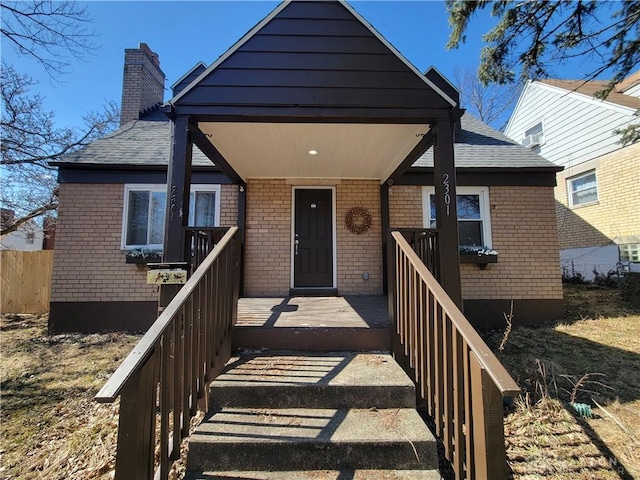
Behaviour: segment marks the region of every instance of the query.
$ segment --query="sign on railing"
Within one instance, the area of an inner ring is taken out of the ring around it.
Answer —
[[[156,449],[156,427],[159,422],[159,464],[158,475],[161,480],[167,480],[171,462],[179,458],[182,439],[188,435],[190,422],[200,405],[205,406],[209,385],[231,356],[231,332],[236,320],[239,291],[240,250],[238,228],[234,227],[228,230],[197,268],[147,332],[95,397],[98,402],[111,403],[120,397],[118,440],[115,479],[150,480],[154,477],[154,453]],[[162,270],[151,270],[157,274],[163,275]]]

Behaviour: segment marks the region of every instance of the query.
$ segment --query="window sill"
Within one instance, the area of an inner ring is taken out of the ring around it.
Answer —
[[[599,200],[598,200],[591,202],[582,204],[574,205],[570,205],[569,209],[573,210],[592,206],[599,205]]]
[[[474,264],[478,265],[479,269],[484,270],[489,263],[497,263],[498,255],[474,254],[460,254],[460,263],[465,263]]]

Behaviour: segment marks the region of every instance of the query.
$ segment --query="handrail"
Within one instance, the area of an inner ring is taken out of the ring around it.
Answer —
[[[190,264],[192,273],[198,267],[224,235],[228,229],[224,227],[185,227],[184,232],[185,246],[184,250],[185,254],[185,260]]]
[[[111,376],[95,397],[99,403],[111,403],[117,399],[124,385],[131,377],[134,371],[140,368],[143,363],[147,360],[153,348],[165,332],[173,318],[200,282],[209,268],[216,260],[238,230],[238,227],[230,228],[221,240],[198,268],[148,330],[143,337]]]
[[[503,397],[520,394],[519,387],[411,247],[401,232],[393,231],[389,243],[389,310],[394,329],[394,356],[398,362],[416,382],[428,412],[434,421],[436,433],[443,441],[445,456],[452,464],[456,479],[477,478],[506,479],[506,462],[503,420]]]
[[[393,230],[400,232],[413,250],[439,283],[441,279],[441,272],[439,246],[439,229],[401,228],[397,228]]]
[[[231,227],[209,254],[102,388],[95,398],[100,403],[110,403],[120,397],[119,424],[115,479],[150,480],[154,477],[154,460],[156,448],[156,423],[160,424],[159,435],[159,469],[157,477],[163,480],[168,479],[170,462],[180,457],[180,445],[183,438],[188,436],[191,419],[198,409],[207,405],[208,386],[231,356],[231,331],[236,320],[239,291],[240,253],[238,227]]]

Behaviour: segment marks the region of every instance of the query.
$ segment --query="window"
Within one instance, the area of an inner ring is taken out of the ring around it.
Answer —
[[[163,244],[165,213],[166,209],[166,185],[146,185],[126,184],[125,189],[122,244],[123,249],[144,247],[156,249],[161,249]],[[219,225],[219,207],[220,185],[193,185],[191,189],[190,200],[189,219],[188,223],[190,226],[211,227]]]
[[[485,246],[490,247],[492,243],[489,210],[489,187],[457,187],[457,207],[459,240],[460,246],[479,247]],[[426,228],[436,228],[436,218],[435,191],[434,187],[423,187],[423,207],[429,204],[429,208],[423,208],[424,216],[424,224]]]
[[[636,262],[640,262],[640,244],[620,244],[619,247],[619,255],[620,261]]]
[[[584,174],[571,178],[567,180],[567,187],[569,199],[569,204],[571,207],[593,203],[598,201],[597,182],[595,170],[593,170]]]
[[[535,125],[524,132],[524,137],[522,141],[522,145],[528,148],[534,148],[539,146],[544,143],[544,139],[543,126],[541,121]]]
[[[26,234],[26,244],[34,244],[35,242],[35,234],[32,232],[30,232]]]

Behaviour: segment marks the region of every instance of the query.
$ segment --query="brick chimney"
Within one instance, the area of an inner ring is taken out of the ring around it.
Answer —
[[[160,67],[159,57],[144,43],[140,43],[139,48],[135,49],[125,49],[125,55],[120,122],[121,126],[130,121],[139,119],[140,115],[162,104],[164,100],[164,88],[165,76]]]

